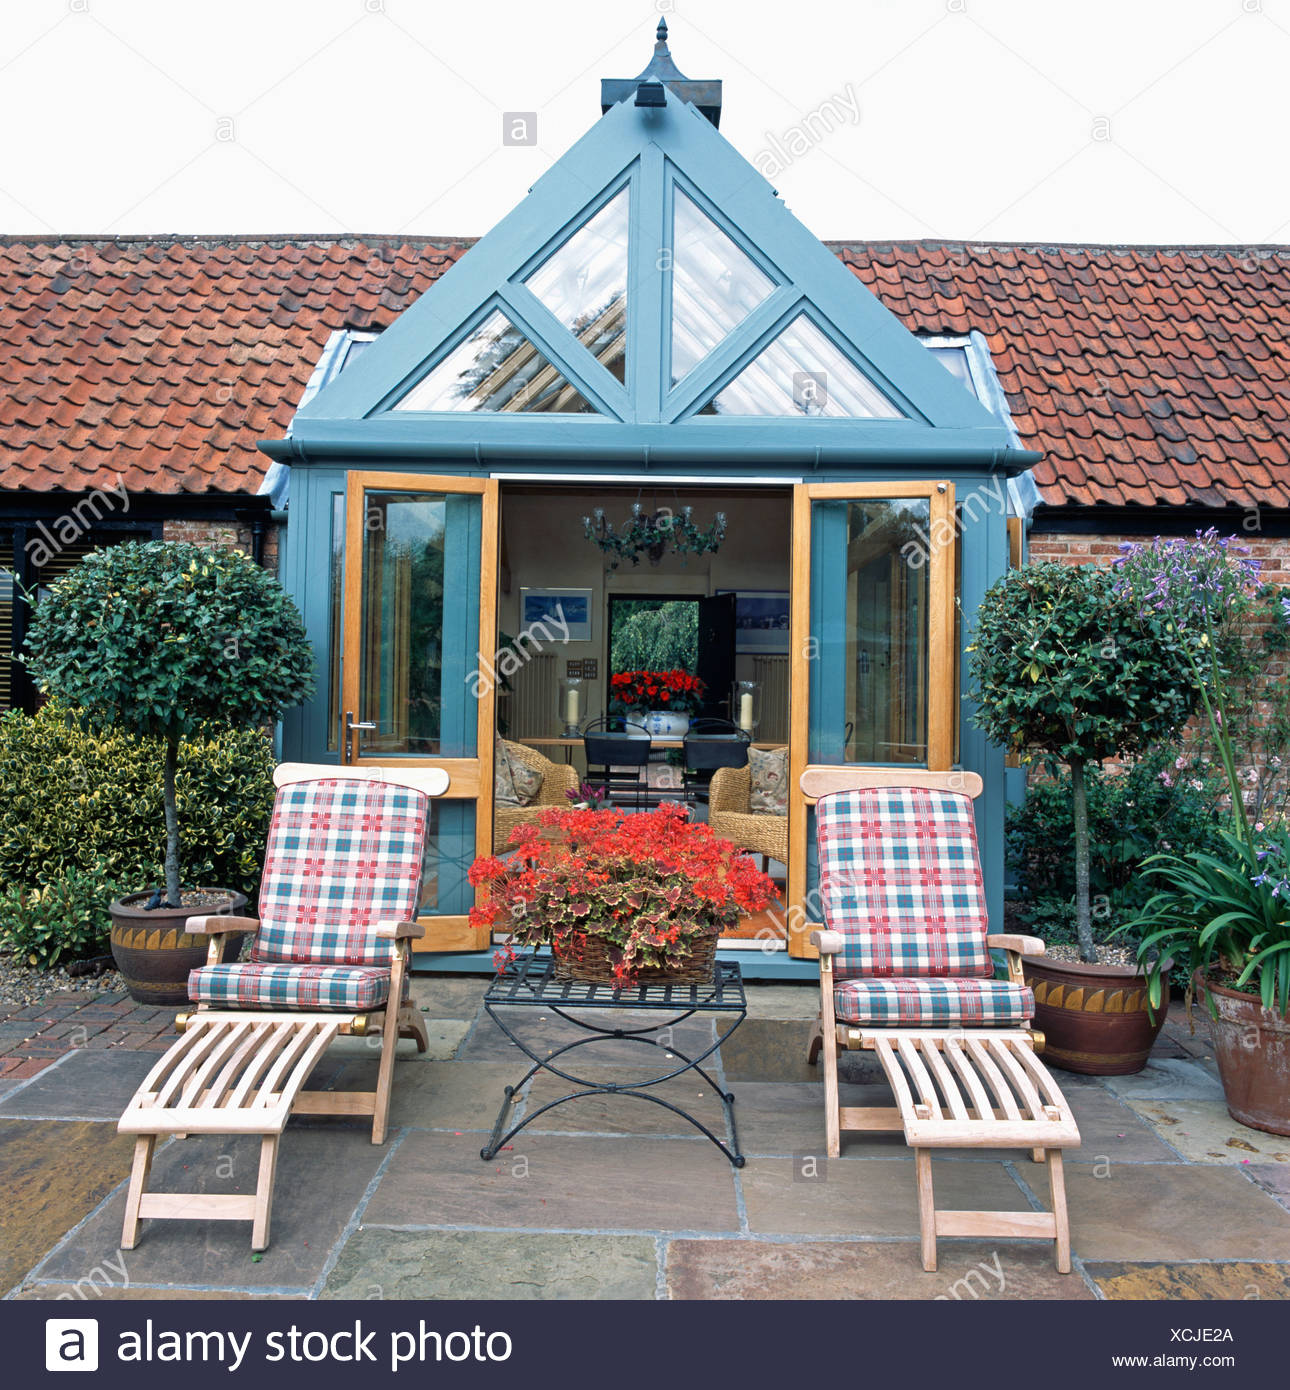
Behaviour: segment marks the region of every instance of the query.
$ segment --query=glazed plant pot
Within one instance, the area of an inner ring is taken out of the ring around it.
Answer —
[[[1069,1071],[1087,1075],[1128,1075],[1143,1069],[1164,1021],[1165,1008],[1157,1009],[1154,1021],[1147,1010],[1147,981],[1134,967],[1053,960],[1045,956],[1024,956],[1022,960],[1026,985],[1034,992],[1036,1004],[1034,1026],[1045,1034],[1044,1062]]]
[[[689,729],[692,717],[687,713],[678,713],[669,711],[656,710],[645,713],[640,720],[651,736],[661,738],[683,738]]]
[[[196,915],[237,915],[248,901],[244,894],[216,888],[199,888],[204,900],[175,908],[145,909],[152,891],[127,895],[111,902],[111,953],[133,1000],[158,1005],[182,1005],[188,1002],[187,985],[189,972],[207,963],[208,938],[187,934],[183,929],[188,917]],[[236,959],[243,938],[240,934],[230,939],[225,950],[225,959]]]
[[[1258,995],[1237,991],[1196,976],[1192,979],[1199,999],[1211,999],[1218,1017],[1210,1016],[1211,1040],[1230,1116],[1247,1127],[1280,1135],[1290,1135],[1290,1020],[1263,1006]]]

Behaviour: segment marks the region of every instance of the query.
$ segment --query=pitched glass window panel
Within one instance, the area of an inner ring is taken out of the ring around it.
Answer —
[[[466,339],[393,406],[395,410],[440,412],[449,411],[596,413],[592,405],[500,311],[493,310]]]
[[[625,378],[629,192],[624,188],[575,232],[525,280],[525,284],[579,340],[620,382]]]
[[[671,378],[674,385],[770,295],[776,285],[680,188],[675,189],[673,221],[672,331]]]
[[[806,315],[799,315],[750,363],[698,413],[746,416],[795,416],[890,419],[902,418],[902,413]]]

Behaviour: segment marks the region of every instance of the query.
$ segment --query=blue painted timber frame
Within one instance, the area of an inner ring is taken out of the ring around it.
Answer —
[[[954,481],[958,503],[1002,489],[1002,479],[1031,467],[1039,456],[1017,448],[1009,427],[959,384],[853,274],[787,210],[761,175],[692,107],[668,89],[666,108],[642,109],[625,100],[606,114],[535,185],[527,197],[344,370],[299,409],[286,439],[262,441],[262,450],[292,467],[291,512],[283,564],[284,581],[300,605],[319,664],[319,696],[283,721],[283,755],[295,759],[336,761],[328,746],[326,677],[332,660],[328,573],[334,502],[352,468],[504,477],[519,473],[570,483],[615,472],[632,481],[663,470],[671,477],[867,482],[933,478]],[[806,313],[900,408],[905,418],[890,420],[696,415],[797,313]],[[494,307],[505,313],[600,413],[595,415],[394,411],[390,406],[430,370]],[[670,384],[670,229],[674,187],[681,187],[777,284],[771,294],[674,388]],[[615,380],[521,281],[602,205],[624,187],[629,188],[627,359],[624,383]],[[977,815],[991,912],[996,921],[1002,908],[1004,784],[1003,756],[973,727],[966,683],[960,693],[960,761],[986,779]],[[989,504],[972,510],[960,533],[963,642],[971,642],[970,616],[1007,563],[1006,514]],[[436,968],[485,968],[486,954],[434,960]],[[810,976],[813,963],[778,961],[764,974]],[[752,975],[767,957],[752,951],[744,967]]]

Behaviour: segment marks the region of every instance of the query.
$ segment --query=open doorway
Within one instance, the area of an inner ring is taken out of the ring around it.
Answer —
[[[548,484],[528,481],[501,485],[497,623],[502,644],[513,642],[518,660],[498,684],[498,728],[514,756],[539,772],[547,792],[529,805],[568,804],[564,794],[587,774],[585,741],[570,732],[569,710],[577,708],[580,728],[615,711],[612,676],[626,671],[682,671],[703,681],[703,693],[691,717],[739,720],[736,681],[748,682],[758,695],[748,730],[760,777],[763,754],[783,765],[779,787],[785,789],[789,715],[788,593],[790,585],[791,489],[784,487],[673,485],[649,489],[605,484]],[[707,528],[719,511],[725,515],[725,534],[716,549],[698,555],[670,545],[636,557],[603,548],[585,533],[598,508],[620,534],[637,504],[652,514],[666,508],[691,515],[697,528]],[[684,739],[656,733],[652,738],[645,805],[686,796],[679,766]],[[737,781],[731,813],[752,816],[750,765]],[[495,845],[528,808],[497,805]],[[777,931],[769,919],[741,927],[740,938]],[[711,811],[700,790],[692,799],[692,814],[708,818]],[[786,864],[772,855],[766,867],[783,881]],[[575,611],[579,622],[550,621]],[[540,630],[529,621],[534,615],[549,619]],[[771,819],[780,813],[768,806],[762,813]]]

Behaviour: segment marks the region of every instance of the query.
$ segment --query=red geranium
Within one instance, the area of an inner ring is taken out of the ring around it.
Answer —
[[[700,708],[706,689],[705,683],[697,676],[680,669],[664,671],[641,670],[612,674],[610,684],[610,711],[616,713],[641,708],[663,708],[682,713],[694,713]]]
[[[537,824],[522,825],[513,835],[518,851],[505,861],[492,857],[477,859],[468,873],[470,883],[483,891],[469,918],[472,926],[510,929],[516,943],[551,946],[559,952],[579,955],[589,935],[604,940],[619,984],[631,985],[643,967],[675,968],[691,956],[696,939],[735,926],[743,914],[763,910],[775,895],[774,883],[756,868],[753,858],[713,833],[707,824],[690,821],[683,807],[667,802],[653,812],[632,814],[616,810],[543,810]]]

